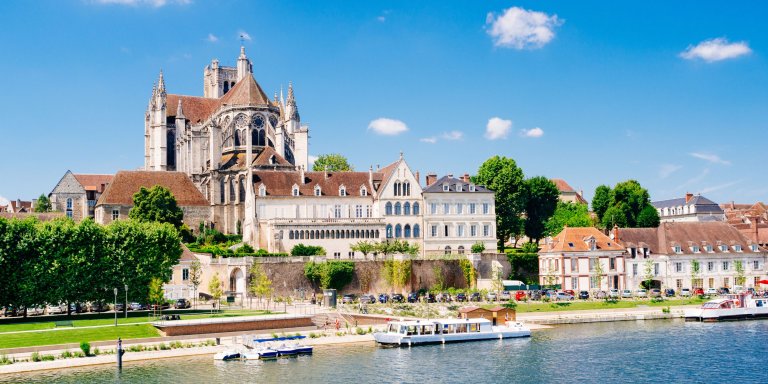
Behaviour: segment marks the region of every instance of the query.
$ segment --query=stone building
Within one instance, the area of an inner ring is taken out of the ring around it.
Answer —
[[[54,211],[64,212],[66,216],[78,221],[89,217],[94,219],[96,203],[108,184],[112,181],[113,175],[103,174],[74,174],[68,170],[48,195],[51,202],[53,212]]]
[[[130,211],[133,206],[133,195],[143,187],[148,189],[158,185],[168,188],[175,198],[184,215],[183,222],[195,231],[201,223],[209,223],[211,214],[210,205],[188,177],[184,173],[165,171],[160,172],[142,171],[119,171],[106,188],[96,204],[95,213],[95,222],[102,224],[107,224],[115,220],[127,219]]]
[[[561,179],[554,178],[550,179],[556,186],[559,192],[559,200],[562,202],[569,202],[583,204],[589,204],[583,197],[583,191],[577,191],[566,182],[565,180]]]

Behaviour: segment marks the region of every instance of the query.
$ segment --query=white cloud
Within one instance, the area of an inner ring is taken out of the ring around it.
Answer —
[[[435,144],[437,142],[437,138],[433,136],[432,137],[428,137],[419,139],[419,141],[431,144]]]
[[[707,187],[703,189],[698,193],[702,194],[705,194],[730,187],[735,185],[741,182],[741,180],[735,180],[737,181],[733,181],[726,183],[718,185]]]
[[[511,129],[513,124],[511,120],[505,120],[498,117],[492,117],[488,122],[486,128],[485,137],[490,140],[494,140],[506,138],[508,134]]]
[[[319,156],[309,155],[308,156],[308,161],[309,165],[311,165],[315,163],[317,161],[318,157]]]
[[[659,177],[663,179],[668,177],[673,173],[681,169],[682,167],[683,166],[672,164],[662,164],[659,170]]]
[[[136,6],[149,6],[157,8],[162,7],[169,4],[186,5],[190,4],[193,1],[189,0],[93,0],[90,2],[94,4],[107,5],[113,5]]]
[[[218,41],[219,39],[218,37],[211,33],[209,33],[206,39],[209,42],[214,43]]]
[[[399,120],[386,118],[379,118],[370,122],[368,128],[370,130],[372,130],[376,133],[382,135],[397,135],[407,131],[408,129],[405,123]]]
[[[731,162],[723,159],[716,155],[712,154],[703,153],[699,153],[693,152],[695,153],[689,153],[690,156],[707,161],[711,163],[723,164],[724,165],[729,165],[732,163]]]
[[[376,17],[377,21],[384,23],[387,19],[387,15],[391,13],[391,10],[384,10],[381,15],[380,14],[377,18]]]
[[[544,132],[541,128],[537,127],[530,129],[522,129],[520,133],[522,137],[533,138],[538,138],[542,136],[543,136]]]
[[[746,55],[752,52],[747,43],[743,41],[731,43],[725,38],[721,37],[701,42],[695,46],[689,45],[687,49],[680,54],[680,57],[690,60],[701,59],[707,62],[713,62],[736,58],[740,56]]]
[[[238,38],[247,41],[252,41],[252,39],[250,35],[245,31],[244,30],[240,30],[238,33]]]
[[[519,49],[533,49],[540,48],[551,41],[555,36],[554,28],[562,24],[564,22],[555,15],[550,16],[542,12],[530,11],[517,7],[512,7],[505,10],[502,14],[498,16],[491,12],[487,16],[486,23],[487,33],[492,37],[495,46]]]
[[[463,137],[463,133],[460,131],[453,130],[455,131],[446,132],[441,135],[442,138],[446,140],[459,140]]]

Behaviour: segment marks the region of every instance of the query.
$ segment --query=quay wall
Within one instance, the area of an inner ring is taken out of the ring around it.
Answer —
[[[259,320],[255,319],[243,321],[211,322],[204,322],[185,324],[175,324],[171,322],[167,324],[155,324],[155,327],[160,331],[163,336],[195,335],[204,334],[233,332],[263,330],[268,329],[294,328],[309,327],[314,326],[310,316],[297,316],[288,318],[268,319]]]

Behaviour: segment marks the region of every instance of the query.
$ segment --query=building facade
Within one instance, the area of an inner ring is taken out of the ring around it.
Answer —
[[[577,191],[566,182],[565,180],[561,179],[554,178],[550,179],[556,186],[559,192],[559,200],[562,202],[569,202],[583,204],[589,204],[583,197],[583,192]]]
[[[668,200],[652,202],[652,206],[657,209],[661,222],[700,222],[725,221],[725,215],[723,209],[716,203],[700,195],[695,195],[688,193],[684,198],[680,198]]]
[[[627,279],[627,287],[639,287],[641,283],[651,277],[655,288],[672,288],[678,291],[682,288],[731,288],[737,285],[748,287],[757,287],[757,281],[765,278],[766,249],[748,238],[736,228],[724,222],[666,222],[655,228],[628,228],[619,230],[620,241],[626,247]]]
[[[539,253],[539,284],[547,286],[560,285],[561,289],[569,289],[577,292],[583,290],[592,292],[600,290],[605,291],[609,289],[624,289],[626,272],[624,258],[624,247],[610,238],[594,227],[565,227],[558,235],[552,238],[548,238]]]
[[[112,181],[113,175],[101,174],[74,174],[68,170],[48,195],[51,202],[53,212],[56,211],[64,212],[66,216],[75,220],[79,221],[85,218],[95,218],[95,210],[97,201],[106,188],[108,184]]]
[[[424,249],[427,254],[467,254],[471,252],[472,245],[479,242],[483,244],[486,252],[496,252],[497,248],[496,233],[496,221],[494,193],[486,188],[471,183],[467,174],[463,179],[454,178],[450,175],[438,179],[433,175],[428,175],[427,180],[428,186],[423,190],[424,213]]]

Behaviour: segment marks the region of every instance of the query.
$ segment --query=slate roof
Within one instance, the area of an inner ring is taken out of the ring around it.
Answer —
[[[651,204],[656,208],[668,208],[689,205],[694,205],[696,208],[696,213],[715,213],[722,214],[723,211],[718,204],[700,195],[695,195],[686,203],[686,197],[653,202]]]
[[[591,236],[596,240],[596,251],[615,251],[624,250],[624,247],[611,239],[599,230],[593,227],[568,227],[566,226],[557,236],[553,237],[549,243],[544,245],[540,252],[543,253],[569,252],[590,252],[589,246],[587,241]]]
[[[140,190],[141,187],[150,188],[156,185],[160,185],[169,189],[175,198],[179,206],[204,206],[209,205],[202,194],[195,186],[186,174],[182,172],[158,171],[119,171],[98,200],[97,206],[106,204],[113,205],[133,205],[133,195]]]
[[[108,174],[72,174],[76,179],[86,191],[95,191],[102,192],[105,188],[113,179],[114,175]]]
[[[423,190],[424,193],[447,193],[451,192],[466,193],[492,193],[494,192],[482,186],[475,185],[475,191],[470,191],[469,188],[470,183],[465,182],[462,180],[448,176],[444,176]],[[448,191],[443,191],[443,184],[445,184],[447,183],[449,187]],[[461,191],[457,191],[456,186],[457,184],[462,186]]]
[[[314,189],[317,184],[321,187],[321,196],[339,196],[339,187],[344,184],[348,196],[360,196],[360,186],[364,185],[367,190],[367,196],[372,198],[373,187],[369,182],[369,172],[305,172],[304,183],[300,183],[301,172],[293,171],[258,171],[253,173],[254,190],[258,192],[259,186],[263,183],[266,188],[266,195],[275,197],[292,196],[292,189],[295,184],[299,187],[300,196],[314,196]],[[377,172],[373,174],[374,180],[381,180],[382,174]]]
[[[704,250],[704,245],[713,245],[713,252],[719,252],[717,246],[721,244],[729,246],[729,252],[734,252],[730,247],[734,245],[741,245],[743,252],[750,253],[751,240],[736,228],[724,222],[665,222],[656,228],[626,228],[619,229],[619,239],[626,248],[641,248],[643,244],[647,244],[652,253],[663,254],[675,254],[672,248],[678,244],[681,248],[682,254],[694,254],[692,246],[698,246],[702,254],[707,254]],[[758,251],[762,252],[765,250],[759,247]]]

